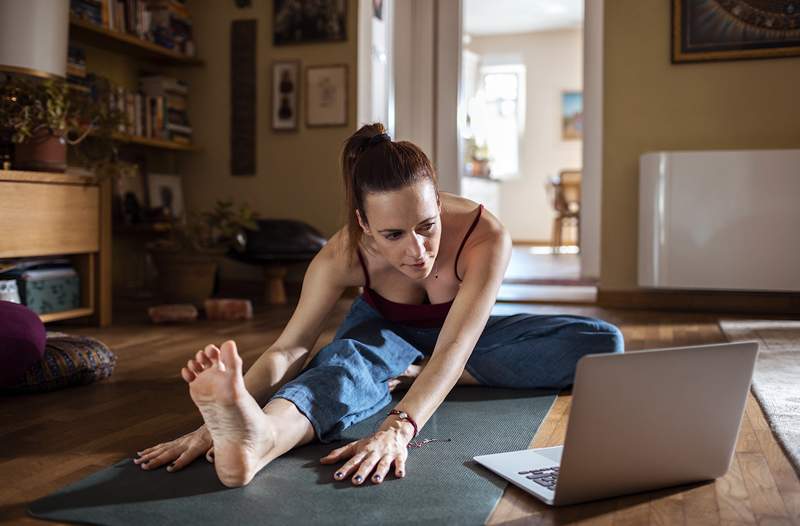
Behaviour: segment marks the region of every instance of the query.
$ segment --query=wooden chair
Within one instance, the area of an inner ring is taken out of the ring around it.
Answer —
[[[553,206],[556,212],[554,220],[551,242],[554,251],[559,252],[562,245],[563,228],[567,222],[574,222],[577,232],[576,245],[580,248],[580,204],[581,170],[562,170],[557,177],[550,180],[553,197]]]

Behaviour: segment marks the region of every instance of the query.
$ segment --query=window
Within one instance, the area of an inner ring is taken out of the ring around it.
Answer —
[[[480,68],[479,87],[475,97],[469,102],[470,126],[476,144],[485,146],[485,153],[489,157],[492,177],[500,179],[514,178],[519,176],[519,143],[524,127],[525,66],[516,65],[487,66]]]

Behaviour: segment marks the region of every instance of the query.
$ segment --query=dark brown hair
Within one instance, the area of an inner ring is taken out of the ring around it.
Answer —
[[[439,199],[438,183],[435,171],[429,159],[423,151],[411,142],[403,141],[394,142],[386,134],[384,126],[379,122],[363,126],[346,140],[341,157],[342,171],[346,200],[346,217],[348,236],[347,252],[350,258],[354,257],[363,233],[354,212],[358,210],[363,221],[368,225],[368,219],[364,210],[365,194],[398,190],[426,179],[430,180]]]

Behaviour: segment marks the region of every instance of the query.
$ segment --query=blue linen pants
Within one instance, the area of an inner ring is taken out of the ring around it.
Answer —
[[[322,349],[296,378],[283,385],[272,397],[290,400],[310,421],[321,443],[329,443],[338,439],[344,429],[373,415],[392,401],[387,381],[399,376],[412,364],[432,354],[441,328],[418,328],[388,321],[359,295],[331,342]],[[466,365],[466,369],[481,385],[508,388],[557,390],[570,386],[573,382],[577,361],[584,355],[594,353],[624,353],[623,335],[617,327],[599,319],[574,315],[537,315],[522,313],[490,317]]]

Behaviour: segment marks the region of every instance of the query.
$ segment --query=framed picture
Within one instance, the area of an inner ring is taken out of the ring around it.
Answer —
[[[179,219],[183,217],[184,209],[182,190],[182,181],[180,175],[168,174],[156,174],[150,173],[147,178],[149,202],[151,208],[161,208],[166,210],[167,214],[174,219]]]
[[[347,0],[273,0],[273,45],[278,46],[284,45],[314,43],[335,42],[347,40],[346,29],[347,15],[346,10]]]
[[[272,87],[271,124],[273,130],[298,130],[298,125],[300,66],[299,61],[281,61],[272,63]]]
[[[776,0],[768,2],[756,2],[752,0],[672,0],[672,63],[800,56],[800,7],[795,0]]]
[[[132,163],[119,163],[118,170],[113,180],[115,219],[124,225],[131,225],[143,221],[147,207],[144,178],[139,165]]]
[[[578,91],[565,91],[561,93],[562,101],[562,140],[581,140],[583,133],[583,117],[582,92]]]
[[[315,66],[306,68],[306,80],[305,95],[306,107],[305,111],[306,117],[306,125],[310,127],[333,126],[342,126],[347,125],[348,102],[347,97],[347,80],[348,70],[347,65],[331,65],[327,66]]]

